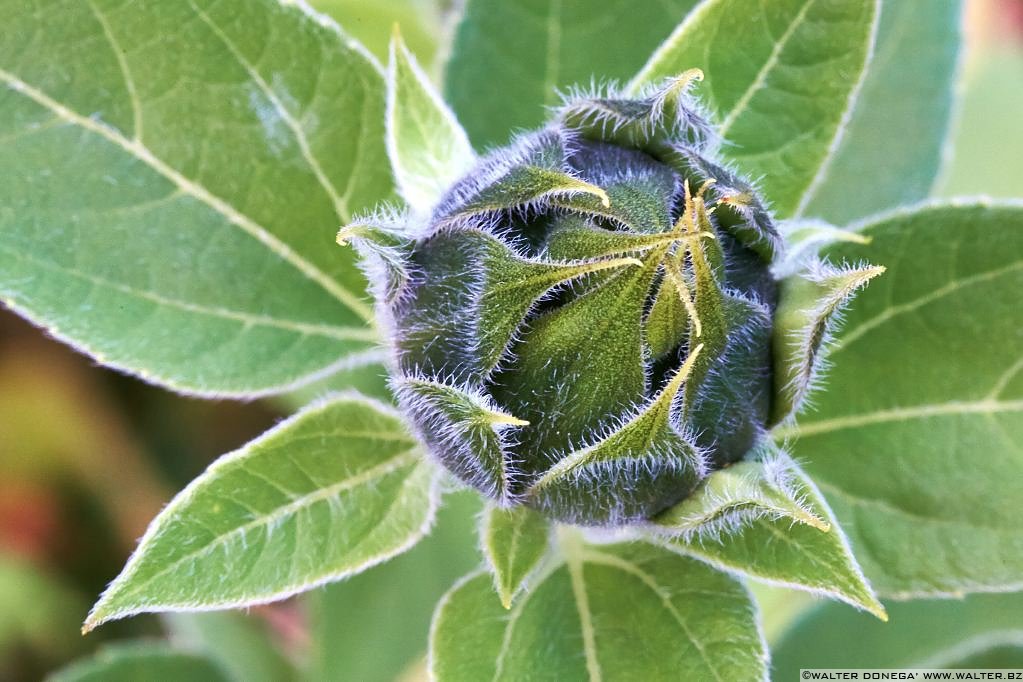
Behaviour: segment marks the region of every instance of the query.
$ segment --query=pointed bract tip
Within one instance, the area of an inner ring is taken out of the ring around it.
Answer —
[[[686,82],[695,81],[699,82],[704,80],[705,75],[701,68],[691,68],[684,72],[678,77],[681,79],[685,79]]]
[[[510,610],[512,608],[513,600],[512,595],[506,593],[502,591],[499,596],[502,605],[506,610]]]
[[[800,518],[801,522],[822,532],[829,533],[832,528],[831,524],[825,520],[813,514],[808,514],[804,517]]]
[[[370,239],[372,242],[372,228],[362,223],[356,222],[341,228],[336,235],[336,242],[342,246],[346,246],[358,239]]]
[[[355,231],[352,226],[345,226],[338,231],[336,237],[336,243],[342,246],[346,246],[349,245],[350,241],[355,234]]]
[[[529,421],[523,420],[506,413],[494,410],[488,410],[485,414],[486,421],[491,424],[504,424],[516,426],[526,426],[531,425]]]
[[[664,95],[673,96],[679,95],[685,92],[690,84],[694,82],[699,82],[704,80],[704,72],[698,68],[693,68],[682,72],[670,80],[662,92]]]

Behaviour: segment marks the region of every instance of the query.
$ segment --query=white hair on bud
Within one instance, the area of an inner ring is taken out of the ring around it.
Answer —
[[[428,453],[443,466],[461,471],[468,482],[491,498],[505,504],[511,504],[516,501],[514,492],[522,483],[521,461],[513,455],[517,443],[514,434],[520,426],[508,423],[484,421],[467,414],[460,419],[415,388],[415,384],[431,385],[461,395],[472,408],[482,413],[500,413],[501,409],[480,385],[459,382],[452,376],[443,377],[412,374],[391,379],[391,385],[400,406],[411,419],[411,427],[420,441],[426,444]],[[482,441],[491,439],[501,460],[501,480],[495,480],[494,475],[479,459],[478,444]]]

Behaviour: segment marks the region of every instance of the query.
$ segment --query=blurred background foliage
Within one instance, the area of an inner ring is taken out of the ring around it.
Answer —
[[[261,433],[297,405],[329,388],[324,384],[283,399],[245,404],[185,399],[102,369],[45,336],[7,311],[0,310],[0,681],[36,680],[71,660],[125,638],[165,636],[195,650],[206,650],[238,679],[286,679],[295,663],[313,679],[366,681],[422,678],[426,632],[434,604],[450,584],[481,561],[471,531],[479,505],[470,494],[451,495],[434,534],[412,551],[366,574],[282,603],[238,613],[138,617],[109,625],[84,639],[77,632],[90,604],[121,566],[148,522],[168,499],[215,458]],[[786,675],[806,662],[804,652],[812,649],[821,666],[938,664],[1023,665],[1023,605],[1017,597],[975,596],[964,600],[891,605],[891,625],[883,625],[841,604],[817,604],[805,594],[758,586],[768,637],[776,646],[776,671]],[[968,0],[963,92],[952,154],[936,193],[943,196],[983,194],[1000,197],[1023,197],[1023,0]],[[334,17],[384,63],[393,23],[400,23],[403,36],[431,73],[437,74],[458,13],[452,0],[315,0],[311,3]],[[381,392],[383,382],[370,371],[345,377],[368,392]],[[945,646],[946,641],[975,642],[976,646]],[[854,632],[859,648],[848,646]]]

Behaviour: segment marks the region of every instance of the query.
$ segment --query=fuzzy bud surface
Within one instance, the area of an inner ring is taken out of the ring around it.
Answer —
[[[366,223],[350,227],[348,233],[371,258],[379,313],[393,352],[393,385],[401,407],[434,457],[459,478],[503,505],[527,504],[558,520],[587,525],[614,526],[649,518],[685,498],[708,473],[742,459],[764,434],[772,407],[772,327],[778,288],[769,270],[781,243],[767,211],[750,182],[715,160],[713,133],[688,89],[700,73],[690,72],[634,98],[605,92],[571,95],[546,127],[488,155],[446,193],[430,215],[409,228]]]

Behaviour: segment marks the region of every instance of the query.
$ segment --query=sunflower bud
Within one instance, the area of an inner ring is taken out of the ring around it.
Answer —
[[[712,130],[687,90],[701,75],[693,70],[634,99],[601,92],[570,96],[548,126],[488,155],[446,193],[429,217],[363,221],[343,231],[369,258],[380,318],[393,350],[393,385],[401,407],[433,455],[455,475],[503,505],[530,504],[556,520],[589,525],[617,525],[649,518],[685,498],[708,473],[742,459],[764,434],[773,405],[772,337],[778,287],[769,270],[781,243],[768,213],[750,182],[714,161]]]

